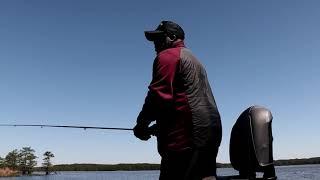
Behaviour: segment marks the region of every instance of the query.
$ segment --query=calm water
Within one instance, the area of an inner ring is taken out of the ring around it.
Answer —
[[[117,171],[109,172],[111,171],[105,172],[60,172],[59,174],[47,176],[18,177],[4,178],[0,178],[0,180],[158,180],[159,175],[159,171]],[[286,166],[276,167],[277,176],[279,180],[320,180],[320,165],[300,165],[298,166]],[[238,171],[228,168],[219,168],[218,171],[218,175],[224,176],[231,175],[236,175]],[[258,174],[258,176],[262,176],[262,174]]]

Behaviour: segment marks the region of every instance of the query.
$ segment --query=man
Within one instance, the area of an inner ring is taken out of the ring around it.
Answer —
[[[134,128],[134,132],[135,136],[142,140],[148,140],[152,134],[157,135],[158,147],[158,151],[162,158],[161,163],[160,176],[159,180],[168,180],[179,179],[190,180],[215,179],[216,175],[216,158],[222,135],[220,116],[208,81],[205,69],[201,64],[184,45],[184,41],[185,35],[183,29],[176,23],[169,21],[162,21],[155,31],[145,31],[145,35],[148,40],[153,42],[157,55],[154,61],[153,68],[153,76],[145,102],[142,109],[137,119],[137,124]],[[154,121],[157,123],[151,127],[148,126]]]

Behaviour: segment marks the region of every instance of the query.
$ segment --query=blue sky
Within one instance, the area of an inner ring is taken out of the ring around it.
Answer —
[[[80,1],[63,0],[52,1],[44,0],[22,1],[0,1],[0,123],[37,124],[53,124],[118,127],[133,127],[144,100],[151,77],[153,59],[155,55],[152,44],[144,39],[143,31],[155,28],[161,20],[172,20],[180,24],[186,32],[186,44],[202,62],[206,68],[222,119],[223,131],[223,139],[218,157],[218,162],[229,162],[229,141],[231,128],[241,112],[251,105],[263,105],[273,112],[274,159],[320,157],[319,131],[320,89],[319,77],[320,71],[320,40],[319,36],[320,2],[315,0],[302,1],[298,0],[243,1],[229,0],[192,2],[178,1]],[[54,163],[127,163],[142,162],[159,163],[155,138],[145,142],[139,141],[130,132],[72,129],[0,127],[0,156],[4,157],[11,150],[29,146],[35,149],[40,164],[44,151],[50,150],[55,154]]]

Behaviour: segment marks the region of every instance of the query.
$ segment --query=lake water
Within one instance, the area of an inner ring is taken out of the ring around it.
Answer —
[[[4,178],[0,178],[0,180],[158,180],[159,175],[159,171],[101,171],[97,172],[60,172],[56,175],[44,176],[16,177]],[[276,167],[276,172],[279,180],[320,180],[320,165],[299,165],[297,166],[282,166]],[[218,168],[217,172],[219,176],[237,175],[237,171],[230,168]],[[260,172],[257,176],[263,176]]]

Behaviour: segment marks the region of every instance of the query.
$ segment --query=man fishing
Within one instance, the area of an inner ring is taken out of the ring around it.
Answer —
[[[153,73],[152,80],[149,86],[149,90],[142,109],[138,116],[136,125],[134,128],[134,135],[141,140],[148,140],[152,134],[157,135],[158,146],[158,150],[161,157],[160,180],[184,179],[185,180],[212,180],[216,179],[216,158],[221,141],[222,131],[220,117],[215,100],[210,87],[206,72],[202,64],[198,60],[184,44],[185,35],[183,29],[177,24],[171,21],[162,21],[155,31],[145,31],[145,35],[146,39],[153,42],[157,54],[153,66]],[[149,127],[153,121],[157,121],[155,125]]]

